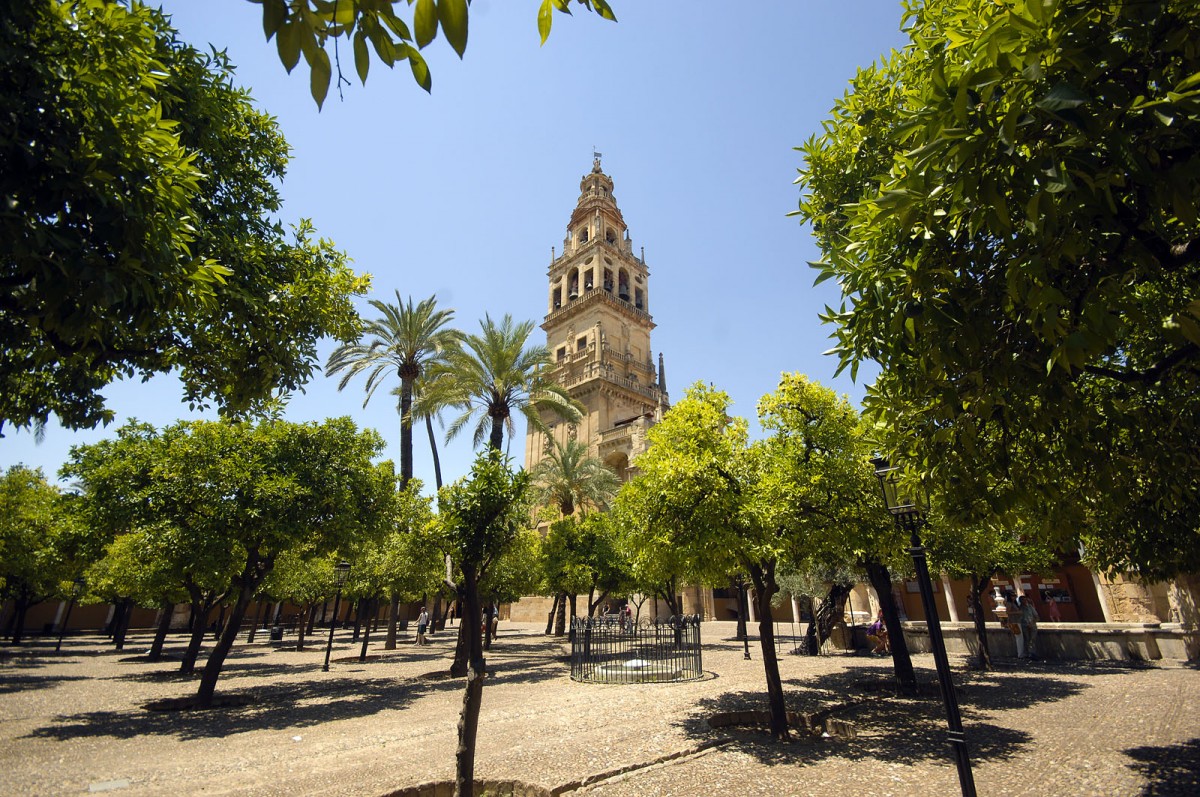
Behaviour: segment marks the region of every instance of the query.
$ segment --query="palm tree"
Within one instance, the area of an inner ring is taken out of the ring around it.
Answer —
[[[404,304],[397,290],[396,305],[373,299],[370,304],[381,313],[381,318],[366,323],[358,341],[342,345],[331,354],[326,367],[330,376],[345,370],[338,387],[339,392],[359,373],[367,372],[365,407],[376,390],[393,371],[400,378],[399,409],[401,420],[401,487],[407,486],[413,475],[412,414],[413,398],[417,381],[451,349],[461,333],[447,326],[453,318],[454,311],[437,309],[435,295],[423,300],[414,307],[411,297]]]
[[[534,429],[545,429],[540,413],[548,409],[568,421],[577,421],[583,416],[581,407],[564,388],[543,378],[542,374],[552,363],[549,348],[540,344],[526,345],[535,324],[530,320],[515,325],[510,315],[506,314],[498,325],[487,315],[481,323],[481,334],[465,334],[446,352],[443,362],[430,372],[438,377],[428,384],[419,401],[419,411],[455,406],[463,413],[448,426],[446,440],[451,440],[475,419],[474,445],[478,446],[486,439],[491,449],[502,450],[505,431],[511,438],[515,432],[513,413],[522,413]]]
[[[572,517],[577,507],[585,511],[589,507],[604,512],[622,484],[620,478],[597,458],[589,454],[587,445],[577,440],[570,439],[561,445],[555,441],[545,458],[538,462],[531,471],[531,480],[542,502],[556,504],[564,517]]]

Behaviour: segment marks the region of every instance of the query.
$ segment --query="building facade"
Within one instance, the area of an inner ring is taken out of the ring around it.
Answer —
[[[579,423],[566,423],[548,415],[543,417],[548,433],[530,427],[526,436],[525,467],[531,470],[555,444],[574,439],[586,442],[591,453],[628,481],[634,458],[646,448],[646,432],[669,406],[661,353],[655,365],[650,336],[655,326],[650,311],[649,271],[643,252],[636,255],[627,227],[613,193],[613,180],[602,172],[598,155],[591,171],[581,179],[579,200],[569,220],[561,254],[553,250],[548,273],[547,313],[541,326],[555,363],[550,378],[562,386],[586,409]]]

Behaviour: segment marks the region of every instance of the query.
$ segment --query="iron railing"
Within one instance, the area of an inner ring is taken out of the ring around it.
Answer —
[[[641,683],[697,680],[703,677],[700,637],[700,617],[695,614],[658,622],[622,623],[619,617],[573,618],[572,626],[571,679],[591,683]]]

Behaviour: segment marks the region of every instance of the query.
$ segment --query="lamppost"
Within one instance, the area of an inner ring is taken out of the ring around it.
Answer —
[[[966,740],[948,661],[926,560],[925,549],[920,540],[919,531],[926,522],[926,512],[918,493],[907,493],[899,482],[900,469],[882,458],[871,459],[881,486],[885,502],[898,527],[910,535],[910,553],[913,559],[936,667],[940,689],[946,712],[949,730],[947,735],[955,754],[961,790],[964,797],[975,797],[976,793]]]
[[[323,671],[328,671],[332,646],[339,608],[341,592],[351,569],[350,563],[343,561],[334,567],[334,571],[337,587],[334,606],[323,667]]]
[[[78,598],[82,593],[85,583],[83,577],[77,577],[73,582],[71,593],[65,616],[59,630],[59,634],[55,650],[57,652],[61,651],[61,646],[66,629],[69,623],[70,616],[73,608]]]

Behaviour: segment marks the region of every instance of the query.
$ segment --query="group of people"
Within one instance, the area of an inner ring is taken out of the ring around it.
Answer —
[[[1034,602],[1024,595],[1007,592],[1002,597],[997,593],[996,615],[1012,632],[1017,641],[1018,658],[1027,659],[1038,659],[1036,642],[1040,617]],[[872,654],[883,654],[890,653],[890,643],[882,609],[880,609],[874,622],[868,627],[867,638],[872,645]],[[1051,604],[1051,621],[1057,621],[1057,605]]]
[[[1036,649],[1037,625],[1040,618],[1033,601],[1023,594],[1006,592],[1004,596],[1004,615],[1000,620],[1007,623],[1017,640],[1018,658],[1027,659],[1038,659]],[[1001,615],[999,601],[996,610],[997,615]]]
[[[633,625],[633,614],[630,606],[626,604],[615,609],[616,620],[621,631],[632,629]],[[602,618],[613,618],[614,612],[606,602],[598,615]]]
[[[495,635],[499,620],[499,609],[494,603],[483,607],[481,623],[481,632],[487,634],[490,622],[493,638]],[[417,621],[417,628],[416,645],[428,645],[427,634],[431,620],[431,615],[423,605]],[[449,613],[451,625],[456,613],[456,608],[452,603]]]

